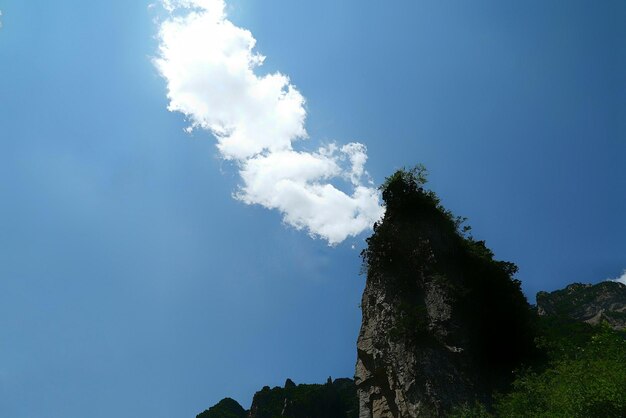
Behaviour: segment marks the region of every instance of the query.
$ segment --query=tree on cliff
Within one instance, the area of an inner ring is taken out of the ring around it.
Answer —
[[[533,317],[526,299],[521,290],[521,282],[513,277],[518,270],[514,263],[496,260],[484,241],[475,240],[470,233],[471,228],[465,224],[466,218],[456,216],[450,211],[444,208],[435,192],[426,189],[427,171],[421,164],[411,169],[397,171],[380,187],[387,209],[383,222],[375,225],[374,233],[367,241],[369,246],[362,253],[365,267],[370,271],[397,272],[396,280],[418,286],[424,285],[415,280],[415,271],[424,270],[426,277],[444,280],[455,292],[457,297],[453,308],[464,320],[470,339],[470,349],[475,360],[487,369],[493,369],[495,374],[508,373],[529,359],[535,352],[534,338],[536,334]]]
[[[225,398],[217,404],[201,413],[196,416],[196,418],[247,418],[247,412],[238,402],[231,398]]]

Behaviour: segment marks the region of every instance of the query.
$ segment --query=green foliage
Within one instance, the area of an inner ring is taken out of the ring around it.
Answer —
[[[279,387],[270,388],[269,386],[264,386],[261,390],[254,395],[253,405],[256,405],[256,416],[260,418],[273,418],[279,416],[282,410],[284,402],[286,389]]]
[[[388,194],[383,196],[386,202],[391,200],[389,193],[394,193],[394,185],[403,185],[408,189],[413,190],[417,190],[427,183],[428,172],[423,164],[418,164],[414,167],[409,169],[404,169],[398,170],[393,174],[385,179],[385,182],[378,188],[384,193]]]
[[[351,379],[336,379],[334,382],[330,381],[325,384],[310,384],[290,385],[283,388],[279,387],[270,388],[266,386],[260,391],[255,394],[253,402],[253,410],[255,418],[303,418],[314,417],[337,418],[356,418],[358,414],[358,403],[355,384]]]
[[[544,362],[549,361],[572,357],[576,356],[579,351],[590,342],[593,336],[598,332],[596,328],[584,322],[579,321],[563,315],[549,315],[537,318],[539,335],[536,340],[537,347],[544,353]]]
[[[231,398],[225,398],[217,404],[201,413],[195,418],[247,418],[247,413],[239,403]]]
[[[547,364],[518,372],[510,391],[497,397],[491,414],[481,404],[455,410],[453,417],[521,417],[606,418],[626,416],[626,342],[623,333],[611,330],[607,325],[592,328],[587,326],[577,327],[571,323],[559,322],[549,319],[549,324],[542,324],[542,344],[549,352],[549,360]],[[566,325],[562,330],[555,331],[555,323]]]
[[[603,328],[600,332],[592,337],[589,343],[575,351],[565,350],[562,358],[553,361],[551,367],[540,373],[529,372],[521,374],[514,383],[512,392],[500,399],[495,409],[499,416],[518,417],[526,416],[547,417],[626,417],[626,342],[622,336],[608,328]]]
[[[407,238],[414,241],[416,233],[426,234],[435,232],[442,238],[446,236],[455,238],[467,253],[490,263],[495,267],[502,269],[511,276],[517,272],[517,266],[513,263],[495,261],[493,252],[487,248],[484,241],[477,241],[469,234],[471,227],[465,224],[467,218],[454,215],[450,210],[444,208],[435,192],[425,188],[427,181],[427,170],[420,164],[413,168],[399,170],[387,178],[380,188],[387,209],[384,221],[374,225],[375,234],[367,240],[369,246],[361,253],[364,264],[364,271],[371,269],[387,269],[400,266],[398,262],[403,254],[398,254],[398,248],[406,242],[399,242],[397,246],[393,246],[393,240]],[[419,248],[412,255],[416,262],[422,264],[428,261],[428,254],[420,253]],[[399,230],[397,225],[402,223],[402,227],[414,226],[406,230]],[[411,268],[414,263],[410,263],[406,268]],[[401,261],[406,261],[406,256]]]
[[[448,416],[448,418],[492,418],[493,416],[487,409],[484,405],[476,401],[472,406],[467,404],[459,406],[453,409]]]

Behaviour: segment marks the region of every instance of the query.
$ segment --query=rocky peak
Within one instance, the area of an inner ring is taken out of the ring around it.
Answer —
[[[420,168],[410,171],[400,171],[390,177],[382,188],[387,210],[383,220],[376,225],[363,256],[367,279],[361,305],[363,319],[357,343],[357,361],[355,378],[359,399],[360,418],[387,417],[442,417],[454,406],[479,400],[488,403],[491,390],[506,385],[513,369],[533,350],[528,306],[517,281],[511,278],[516,269],[513,264],[494,260],[491,252],[484,243],[465,236],[461,227],[462,221],[443,208],[435,194],[422,188],[425,182],[424,171]]]

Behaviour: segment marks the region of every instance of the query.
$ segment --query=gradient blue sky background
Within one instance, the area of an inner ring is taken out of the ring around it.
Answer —
[[[365,234],[333,247],[282,224],[278,213],[232,199],[239,181],[236,168],[220,159],[209,132],[186,133],[184,116],[167,111],[166,86],[150,59],[156,56],[157,10],[148,8],[148,1],[0,0],[0,391],[0,416],[13,418],[50,417],[192,417],[227,395],[248,406],[254,392],[265,385],[283,385],[285,378],[312,383],[353,374],[364,277],[358,275]],[[626,265],[626,5],[620,1],[441,2],[401,1],[397,2],[229,0],[229,19],[255,34],[258,50],[268,57],[262,71],[285,72],[306,98],[310,143],[358,140],[369,147],[367,169],[376,183],[402,166],[424,163],[431,173],[430,184],[448,208],[468,218],[476,237],[486,240],[498,258],[518,263],[524,290],[532,303],[536,291],[557,289],[572,281],[595,282],[620,276]]]

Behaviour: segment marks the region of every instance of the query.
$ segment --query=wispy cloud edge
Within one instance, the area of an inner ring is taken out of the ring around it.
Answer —
[[[607,280],[618,282],[623,284],[626,285],[626,269],[624,269],[621,276],[616,278],[609,279]]]

